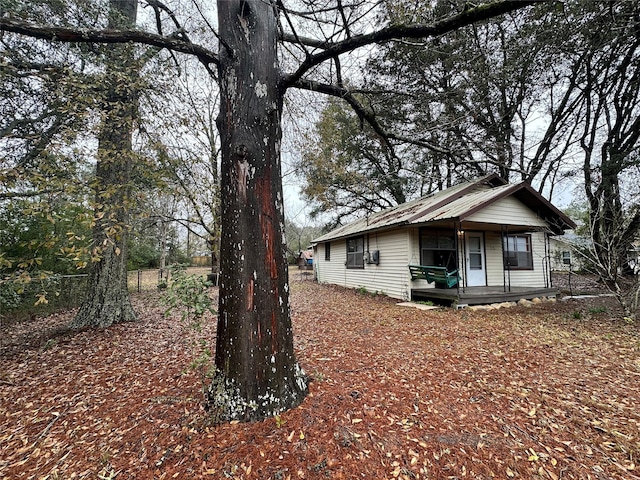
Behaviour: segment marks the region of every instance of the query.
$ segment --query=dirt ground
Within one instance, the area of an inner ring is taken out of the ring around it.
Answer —
[[[588,295],[605,294],[609,293],[603,285],[594,275],[577,273],[561,272],[563,273],[553,273],[552,278],[553,286],[559,290],[563,296],[577,295]]]
[[[178,314],[165,319],[156,291],[133,294],[140,321],[99,331],[66,332],[62,329],[74,315],[69,312],[0,327],[0,478],[95,479],[396,479],[640,479],[640,333],[638,325],[625,323],[611,298],[603,297],[479,312],[452,309],[422,310],[398,306],[394,300],[307,281],[292,281],[292,312],[298,360],[312,380],[308,397],[299,407],[260,423],[211,425],[202,408],[201,378],[188,367],[194,356],[195,333],[181,325]],[[213,344],[215,332],[213,316],[203,335]]]

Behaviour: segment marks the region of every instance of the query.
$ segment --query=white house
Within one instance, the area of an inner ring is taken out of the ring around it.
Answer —
[[[557,294],[551,283],[551,260],[549,236],[563,234],[565,230],[575,228],[574,222],[544,198],[527,183],[509,184],[495,174],[473,181],[464,183],[377,213],[336,229],[314,240],[314,271],[318,282],[377,291],[398,299],[439,299],[461,304],[475,304]]]

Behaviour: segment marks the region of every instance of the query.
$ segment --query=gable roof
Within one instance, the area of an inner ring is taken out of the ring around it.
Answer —
[[[561,234],[567,229],[575,228],[575,223],[536,191],[527,183],[509,184],[498,176],[493,174],[474,181],[462,183],[444,190],[428,195],[406,203],[377,212],[367,217],[337,228],[313,241],[313,244],[387,228],[443,221],[463,221],[484,208],[506,197],[513,196],[546,221],[553,233]]]

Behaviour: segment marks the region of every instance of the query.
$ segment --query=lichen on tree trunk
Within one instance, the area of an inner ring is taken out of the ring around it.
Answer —
[[[222,146],[221,180],[222,194],[221,280],[215,361],[217,372],[208,393],[208,406],[219,420],[257,420],[272,416],[299,404],[307,394],[307,378],[295,359],[290,313],[288,275],[283,234],[284,218],[280,163],[281,115],[283,93],[279,86],[276,45],[277,30],[275,4],[262,1],[218,1],[218,9],[221,43],[220,54],[221,106],[218,122]]]
[[[95,187],[95,224],[93,228],[93,260],[90,267],[86,296],[72,323],[72,328],[93,327],[105,328],[113,324],[136,320],[136,316],[130,301],[127,282],[126,256],[128,225],[128,194],[131,169],[131,134],[115,119],[108,120],[110,114],[107,113],[99,141],[99,157],[96,174]]]
[[[108,45],[105,53],[106,67],[104,87],[105,91],[102,107],[103,118],[98,141],[96,175],[93,185],[95,197],[92,255],[85,299],[71,324],[72,328],[93,327],[105,328],[113,324],[135,320],[136,316],[130,301],[127,283],[126,258],[130,183],[133,157],[132,146],[132,133],[137,103],[135,84],[136,71],[132,45]],[[136,0],[110,0],[110,28],[135,25],[137,4]]]

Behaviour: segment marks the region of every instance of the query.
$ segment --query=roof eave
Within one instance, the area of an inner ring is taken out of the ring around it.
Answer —
[[[315,239],[310,242],[312,246],[314,246],[320,243],[324,243],[332,241],[341,240],[352,237],[360,236],[365,234],[376,233],[383,231],[390,230],[408,225],[409,223],[405,220],[403,221],[391,224],[386,224],[382,226],[376,227],[372,227],[368,229],[364,229],[353,232],[348,232],[340,235],[332,236],[328,238],[324,238],[324,236],[319,237]]]

